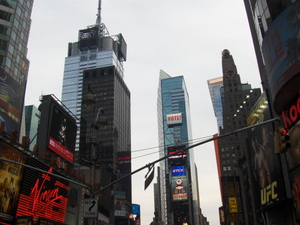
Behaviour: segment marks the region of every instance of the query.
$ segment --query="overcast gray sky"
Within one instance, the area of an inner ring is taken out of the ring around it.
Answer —
[[[105,23],[111,35],[122,33],[127,44],[127,62],[124,62],[125,74],[125,81],[131,92],[132,158],[132,170],[136,169],[158,159],[157,100],[157,93],[160,68],[172,76],[184,75],[190,99],[191,115],[193,138],[197,141],[204,137],[210,136],[218,132],[215,118],[207,84],[207,80],[222,76],[221,59],[221,53],[225,48],[230,50],[233,56],[243,83],[251,83],[253,88],[260,87],[260,81],[250,33],[243,2],[239,0],[151,0],[102,0],[102,22]],[[35,0],[32,15],[32,22],[28,50],[28,57],[30,61],[30,66],[25,105],[39,105],[39,96],[43,94],[54,94],[61,100],[64,60],[67,55],[68,42],[77,42],[79,30],[95,23],[98,0]],[[219,186],[213,142],[194,148],[195,160],[198,170],[201,204],[202,211],[212,225],[219,224],[218,209],[221,205]],[[133,203],[141,204],[141,217],[143,225],[149,225],[154,215],[153,192],[153,184],[144,192],[144,178],[146,170],[133,175]],[[143,151],[137,150],[148,149]]]

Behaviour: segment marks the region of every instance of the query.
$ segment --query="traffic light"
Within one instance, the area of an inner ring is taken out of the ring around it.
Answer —
[[[274,134],[275,140],[275,153],[285,153],[291,146],[290,141],[289,143],[290,137],[287,132],[283,127],[278,127],[275,131],[275,136]]]

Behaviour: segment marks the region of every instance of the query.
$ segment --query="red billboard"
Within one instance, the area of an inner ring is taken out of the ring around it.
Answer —
[[[34,221],[39,221],[43,219],[49,220],[54,222],[63,223],[65,218],[68,200],[67,196],[69,189],[68,181],[63,180],[50,174],[54,172],[52,168],[53,167],[49,168],[43,165],[39,162],[34,159],[29,158],[27,164],[47,171],[49,173],[45,173],[29,168],[25,168],[24,173],[24,178],[19,199],[19,201],[16,213],[16,219],[24,217],[32,217]]]

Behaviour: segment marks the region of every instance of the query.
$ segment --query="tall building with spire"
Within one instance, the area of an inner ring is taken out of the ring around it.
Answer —
[[[248,216],[247,203],[243,178],[247,172],[246,168],[241,168],[246,159],[247,141],[246,143],[247,133],[243,132],[240,132],[235,134],[228,136],[219,139],[216,146],[216,151],[217,161],[223,208],[227,222],[226,224],[238,224],[242,221],[246,221]],[[262,93],[259,88],[252,89],[250,84],[244,84],[242,83],[232,56],[226,48],[222,53],[223,86],[224,87],[219,88],[222,105],[222,114],[223,126],[219,131],[220,135],[232,132],[241,128],[246,127],[246,119],[248,114]]]
[[[25,130],[21,132],[21,123],[24,104],[24,98],[27,80],[29,65],[29,61],[27,58],[27,48],[31,23],[31,15],[33,4],[33,0],[23,1],[19,0],[13,1],[0,1],[0,91],[0,122],[5,122],[4,132],[17,138],[21,136],[25,135]]]
[[[159,151],[160,157],[164,157],[172,153],[173,155],[162,161],[160,165],[160,180],[159,185],[161,201],[161,207],[156,207],[158,211],[158,218],[162,219],[165,224],[173,224],[175,225],[190,224],[198,225],[200,216],[199,211],[199,200],[196,173],[196,168],[194,163],[193,148],[186,151],[182,151],[178,154],[173,154],[180,149],[188,148],[192,139],[191,124],[189,97],[183,76],[172,77],[161,70],[160,73],[157,104],[158,120],[159,144],[160,148]]]
[[[76,148],[80,159],[87,161],[94,160],[101,170],[109,176],[110,180],[100,178],[100,187],[121,176],[125,175],[131,172],[131,132],[130,109],[130,92],[124,81],[124,72],[123,63],[126,59],[127,46],[122,34],[110,35],[106,27],[101,21],[101,0],[99,0],[96,24],[89,26],[85,29],[79,31],[77,42],[69,43],[68,51],[68,55],[65,60],[64,74],[62,92],[62,101],[79,120],[78,125],[79,129],[77,133]],[[104,194],[102,199],[103,214],[110,212],[110,224],[119,224],[123,219],[127,221],[130,210],[131,200],[131,176],[114,186],[114,196],[112,200],[110,193]],[[108,119],[108,126],[103,130],[96,130],[95,135],[91,126],[99,109],[103,109],[105,115]],[[96,103],[93,109],[86,109],[83,104],[83,100],[89,92],[93,95]],[[92,145],[96,139],[96,159],[92,159],[91,153]],[[117,202],[113,209],[107,202]],[[120,204],[125,206],[120,209]]]

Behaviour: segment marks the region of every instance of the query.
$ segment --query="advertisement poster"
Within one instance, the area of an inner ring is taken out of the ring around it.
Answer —
[[[262,126],[258,126],[249,130],[248,134],[249,140],[249,162],[253,179],[254,202],[257,209],[261,207],[266,207],[285,199],[286,196],[285,191],[278,155],[275,154],[274,133],[273,124],[269,123]],[[247,125],[254,125],[271,119],[266,97],[264,94],[253,108],[247,120]]]
[[[297,221],[300,221],[300,167],[299,169],[300,161],[300,122],[298,122],[289,132],[291,148],[288,150],[286,154],[288,162],[288,165],[290,173],[290,177],[292,188],[295,210]]]
[[[13,217],[16,210],[18,197],[20,192],[20,185],[22,180],[23,174],[23,167],[19,165],[0,160],[0,221],[9,222],[13,220]],[[13,147],[2,141],[0,141],[0,158],[2,158],[18,162],[24,164],[26,161],[26,157],[20,152]]]

